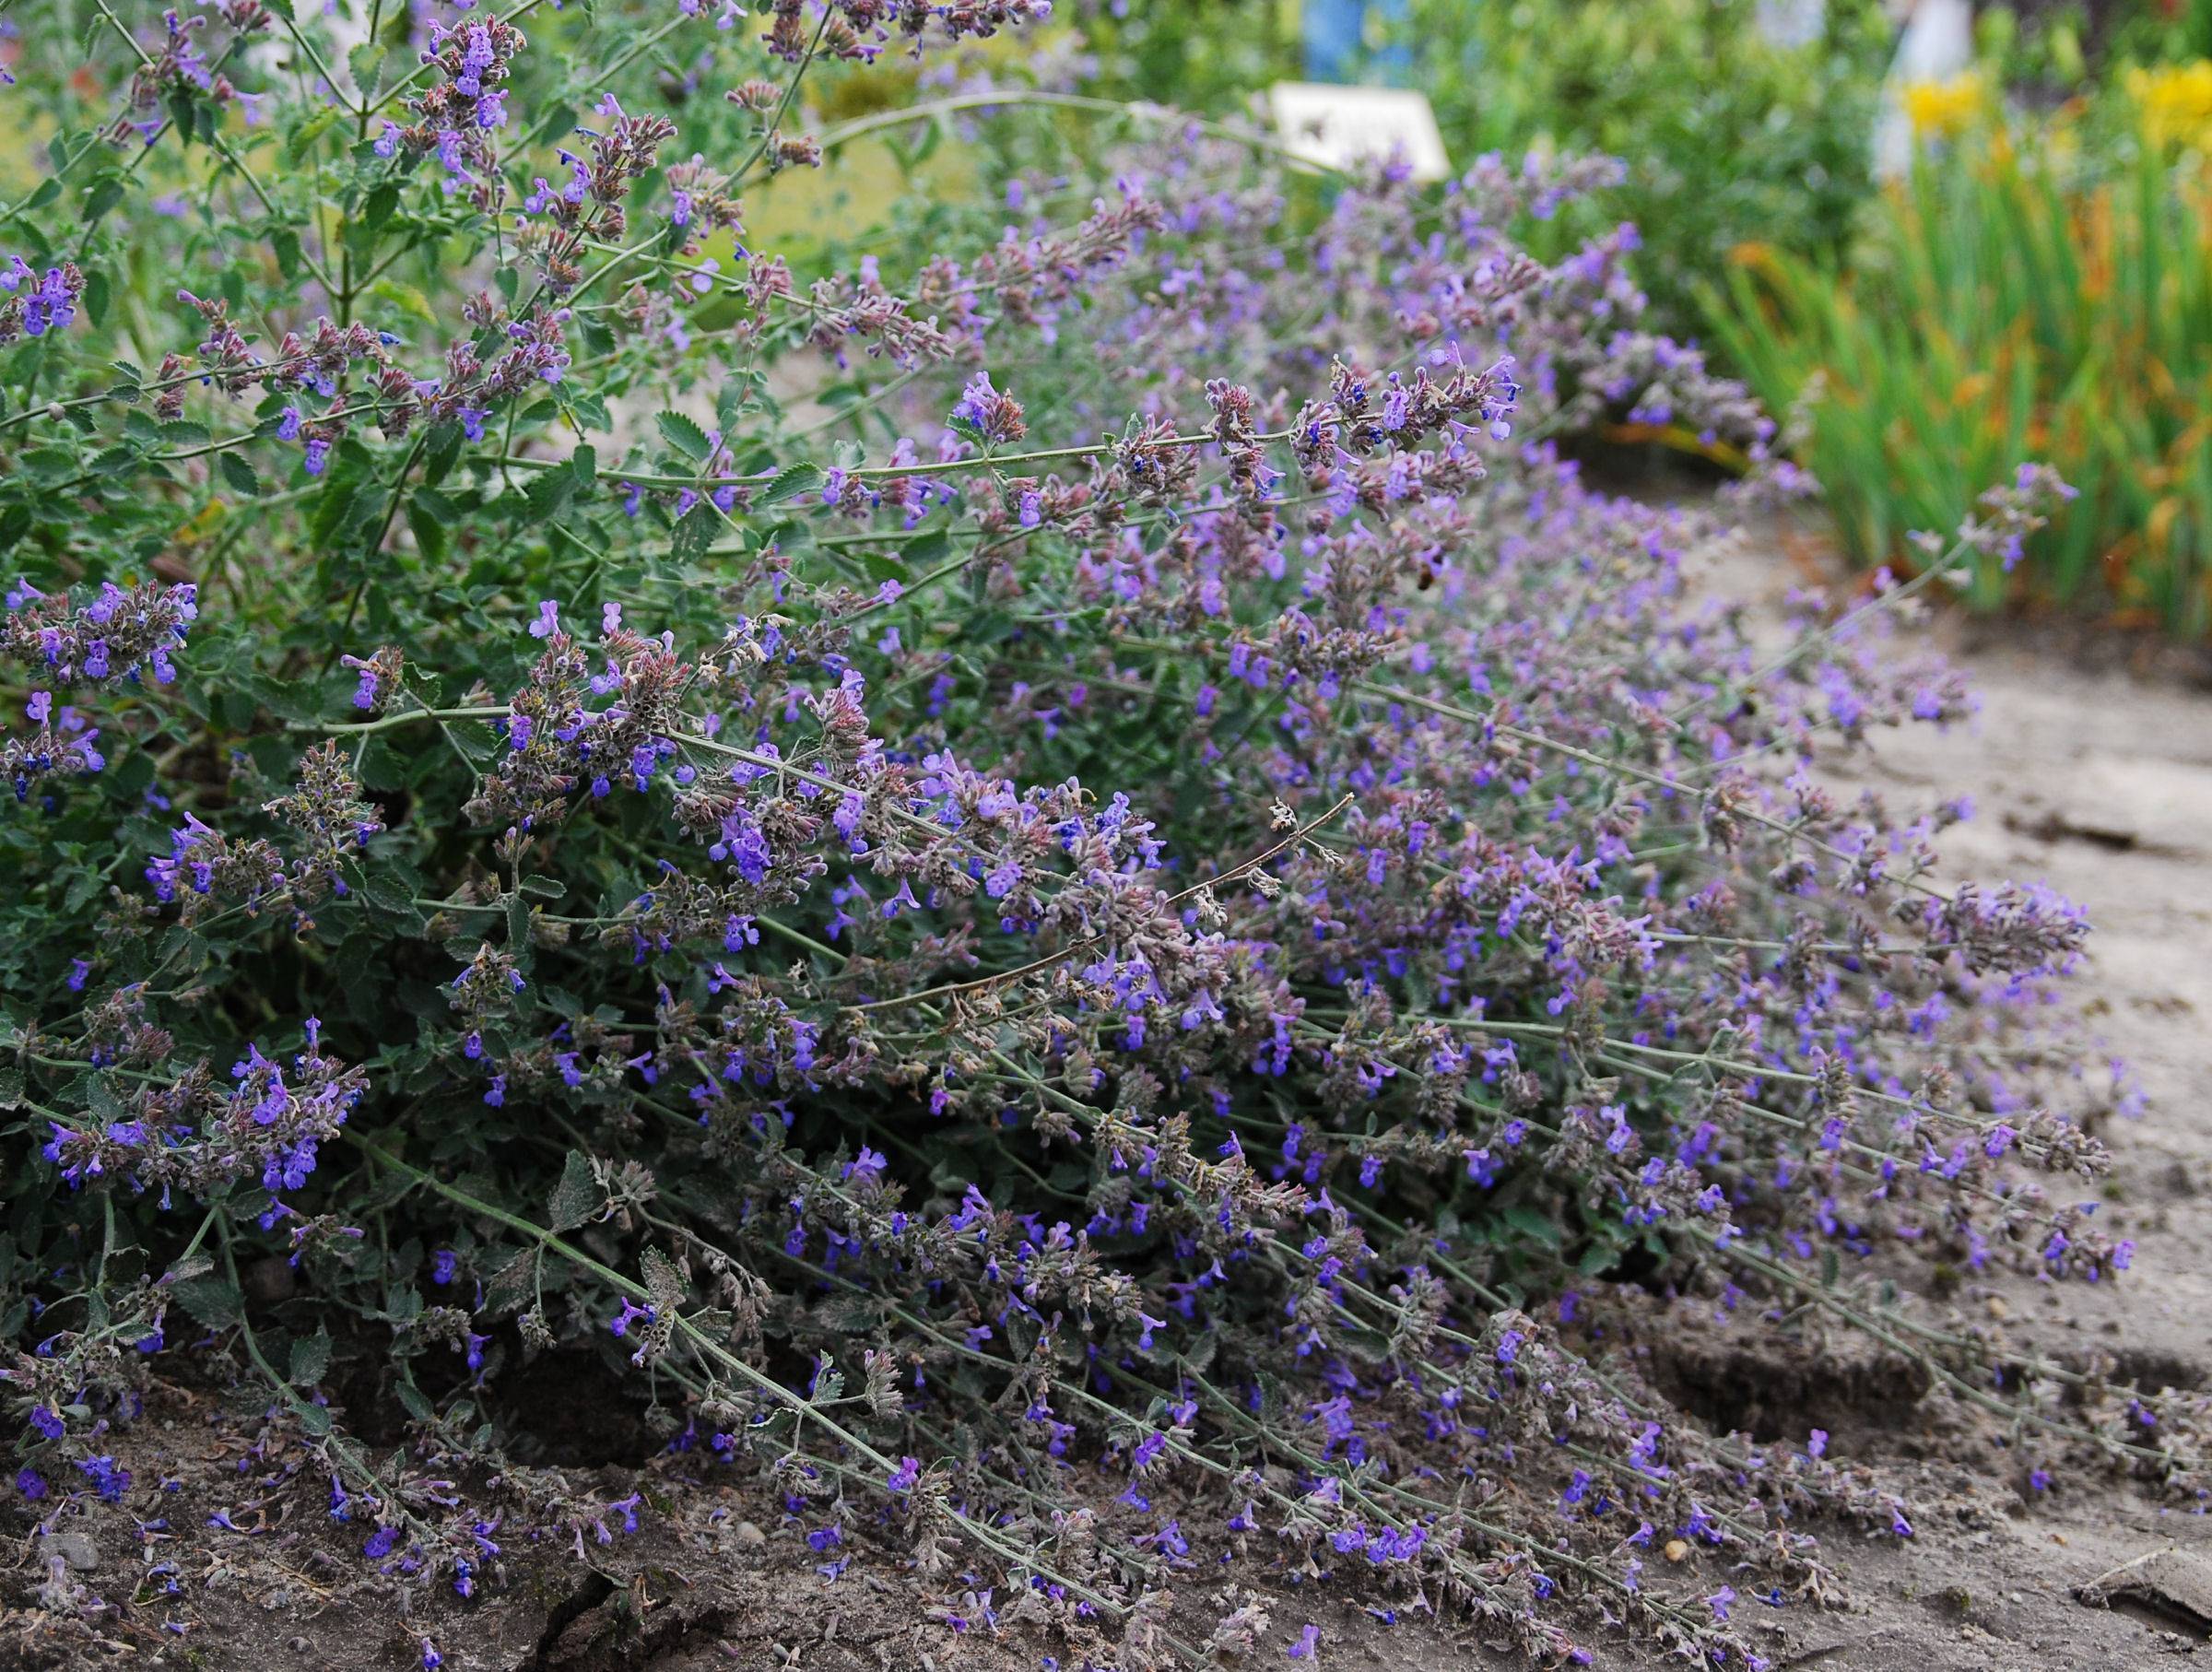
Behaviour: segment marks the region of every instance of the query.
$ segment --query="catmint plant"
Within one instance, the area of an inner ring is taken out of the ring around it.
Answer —
[[[2044,891],[1946,882],[1935,842],[1967,809],[1844,797],[1818,766],[1893,725],[1960,721],[1971,695],[1882,631],[1913,583],[1846,613],[1809,597],[1790,651],[1768,657],[1681,571],[1726,512],[1657,510],[1593,487],[1559,444],[1614,418],[1679,430],[1787,492],[1771,421],[1689,347],[1643,329],[1626,228],[1547,265],[1519,249],[1516,226],[1607,179],[1609,164],[1484,159],[1434,191],[1387,165],[1316,183],[1233,134],[1019,109],[1036,1],[539,10],[371,6],[361,39],[284,10],[99,8],[89,92],[37,77],[2,94],[59,124],[6,218],[17,277],[0,306],[1,764],[0,1100],[14,1114],[6,1387],[29,1517],[64,1491],[132,1503],[154,1489],[114,1460],[148,1383],[237,1365],[314,1462],[286,1488],[376,1575],[483,1607],[525,1549],[583,1553],[730,1470],[772,1489],[832,1583],[863,1540],[943,1572],[946,1630],[1034,1632],[1063,1663],[1176,1664],[1199,1655],[1163,1602],[1186,1572],[1327,1572],[1394,1608],[1469,1611],[1541,1656],[1583,1662],[1617,1629],[1718,1665],[1760,1666],[1746,1599],[1809,1603],[1836,1584],[1803,1525],[1818,1513],[1910,1537],[1910,1505],[1819,1435],[1714,1435],[1666,1405],[1634,1351],[1671,1304],[1762,1336],[1804,1310],[1902,1342],[1972,1399],[2045,1398],[2071,1374],[1889,1304],[1882,1286],[1936,1266],[2113,1281],[2132,1255],[2095,1218],[2102,1149],[2018,1052],[2083,945],[2081,913]],[[1008,107],[962,136],[987,205],[893,179],[916,212],[768,246],[747,228],[747,197],[797,188],[848,139],[809,100],[888,84],[910,53],[928,77],[995,68]],[[501,1391],[545,1360],[604,1364],[640,1388],[660,1454],[626,1496],[523,1455],[534,1416]],[[2196,1412],[2097,1386],[2042,1431],[2198,1490]],[[2052,511],[2061,485],[2030,469],[1956,538],[2002,548]],[[410,1441],[373,1457],[330,1395],[344,1367]],[[1219,1620],[1225,1651],[1269,1631],[1256,1603]],[[299,1273],[287,1299],[247,1289],[241,1262]]]

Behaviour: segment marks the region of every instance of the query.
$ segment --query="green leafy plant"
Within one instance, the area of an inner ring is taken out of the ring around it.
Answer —
[[[1757,239],[1806,257],[1839,252],[1870,188],[1868,140],[1890,36],[1881,7],[1870,0],[1832,0],[1821,37],[1799,46],[1774,46],[1759,32],[1754,0],[1653,0],[1630,7],[1574,0],[1504,0],[1478,5],[1418,0],[1413,35],[1421,74],[1449,142],[1461,152],[1496,149],[1515,155],[1533,147],[1620,157],[1628,170],[1621,188],[1604,195],[1603,208],[1635,223],[1646,246],[1638,272],[1651,293],[1654,324],[1682,335],[1698,322],[1695,288],[1739,243]]]
[[[2030,454],[2050,459],[2083,493],[2066,515],[2030,540],[2018,566],[1995,556],[1981,563],[1967,592],[1977,606],[2044,602],[2161,624],[2176,634],[2199,638],[2212,629],[2212,196],[2200,158],[2145,144],[2108,164],[2056,143],[1994,146],[1985,131],[1924,159],[1907,187],[1879,203],[1864,246],[1847,267],[1760,247],[1739,261],[1712,309],[1715,336],[1775,410],[1796,412],[1798,454],[1824,485],[1847,549],[1866,565],[1911,560],[1910,536],[1949,526],[2003,460]]]

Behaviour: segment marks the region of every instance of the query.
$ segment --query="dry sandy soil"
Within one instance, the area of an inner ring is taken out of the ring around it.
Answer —
[[[2077,1356],[2088,1336],[2149,1386],[2212,1384],[2212,686],[2187,659],[2110,640],[1938,619],[1912,627],[1968,670],[1983,706],[1976,723],[1943,735],[1924,727],[1882,736],[1874,754],[1830,769],[1834,782],[1877,785],[1900,807],[1969,795],[1976,817],[1943,838],[1950,879],[2043,881],[2088,908],[2094,931],[2080,991],[2087,1027],[2140,1081],[2145,1113],[2103,1133],[2116,1158],[2105,1214],[2140,1244],[2131,1281],[2097,1288],[2009,1283],[1965,1299],[2009,1315],[2012,1338],[2057,1357]],[[1868,1446],[1939,1493],[1947,1484],[1996,1511],[1985,1526],[1927,1525],[1910,1547],[1830,1538],[1830,1554],[1855,1583],[1852,1610],[1812,1622],[1794,1621],[1776,1664],[1870,1672],[2034,1672],[2038,1668],[2149,1667],[2196,1650],[2212,1630],[2212,1523],[2118,1489],[2065,1481],[2030,1513],[2001,1473],[1917,1463],[1915,1454],[1942,1451],[1910,1421]],[[1833,578],[1816,540],[1779,528],[1707,563],[1703,582],[1775,620],[1789,587]],[[2131,1561],[2147,1596],[2109,1608],[2085,1606],[2077,1591]]]

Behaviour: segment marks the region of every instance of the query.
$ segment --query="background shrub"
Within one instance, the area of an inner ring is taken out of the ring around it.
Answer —
[[[1976,124],[1924,160],[1907,187],[1883,200],[1849,272],[1763,247],[1739,261],[1713,322],[1717,339],[1771,406],[1803,412],[1797,455],[1822,480],[1846,548],[1863,563],[1910,562],[1908,536],[1947,526],[2001,461],[2028,452],[2050,458],[2085,494],[2080,504],[2016,554],[1994,554],[1976,571],[1968,594],[1982,607],[2023,601],[2072,605],[2199,637],[2212,628],[2212,230],[2199,130],[2186,97],[2188,71],[2138,78],[2133,97],[2152,118],[2142,140],[2084,146],[2063,132],[2040,143]]]

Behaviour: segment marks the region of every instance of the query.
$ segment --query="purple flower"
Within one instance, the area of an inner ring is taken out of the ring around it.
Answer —
[[[979,371],[970,382],[950,415],[957,427],[963,426],[986,444],[1018,441],[1027,432],[1021,405],[994,387],[987,371]]]
[[[131,1473],[118,1465],[113,1457],[102,1454],[78,1460],[76,1466],[91,1482],[101,1499],[111,1502],[119,1501],[131,1483]]]

